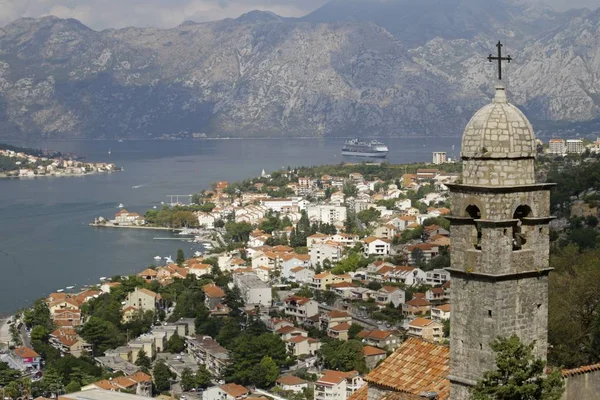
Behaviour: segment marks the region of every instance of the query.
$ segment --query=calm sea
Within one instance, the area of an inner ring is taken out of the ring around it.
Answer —
[[[97,283],[99,278],[136,272],[153,263],[153,256],[174,256],[179,247],[189,255],[202,248],[189,242],[154,239],[174,236],[164,232],[129,230],[113,230],[89,227],[88,223],[98,216],[112,217],[122,202],[128,210],[142,213],[149,208],[171,200],[169,195],[188,195],[210,187],[210,183],[220,180],[233,181],[259,175],[262,169],[271,171],[290,166],[304,166],[339,163],[345,160],[339,152],[344,139],[280,140],[260,140],[146,141],[94,141],[10,142],[18,145],[76,153],[90,161],[110,161],[124,167],[124,172],[94,176],[0,180],[0,315],[12,312],[55,290],[74,285]],[[385,139],[390,148],[389,163],[431,161],[432,151],[447,151],[449,157],[460,152],[460,138],[426,139]]]

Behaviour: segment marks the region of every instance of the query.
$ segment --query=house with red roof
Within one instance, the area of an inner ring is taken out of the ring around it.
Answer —
[[[41,356],[35,351],[31,348],[27,347],[18,347],[13,350],[13,352],[16,358],[21,361],[26,368],[30,368],[38,370],[41,368]]]
[[[296,393],[301,393],[305,389],[309,388],[309,382],[297,377],[293,375],[287,375],[279,378],[276,382],[276,386],[282,390],[286,391],[290,391]]]
[[[357,371],[344,372],[329,370],[325,370],[315,384],[314,391],[314,400],[329,400],[333,398],[340,400],[346,400],[365,385],[363,378],[359,375]]]

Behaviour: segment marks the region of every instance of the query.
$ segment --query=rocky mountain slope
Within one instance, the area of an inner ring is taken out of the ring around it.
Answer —
[[[484,59],[500,38],[516,61],[509,65],[506,77],[514,102],[522,106],[540,126],[549,121],[568,127],[571,122],[590,124],[600,117],[600,68],[600,13],[583,10],[558,13],[505,0],[483,9],[479,0],[335,0],[302,19],[290,19],[264,12],[251,12],[238,18],[202,24],[189,22],[172,29],[134,28],[96,32],[75,21],[55,18],[21,19],[0,29],[0,137],[90,138],[183,136],[204,133],[209,136],[319,136],[458,135],[475,109],[488,101],[494,82],[494,66]],[[401,23],[393,24],[395,15]]]

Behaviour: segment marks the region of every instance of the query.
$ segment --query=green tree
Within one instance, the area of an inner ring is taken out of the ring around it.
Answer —
[[[177,251],[176,262],[178,266],[182,267],[184,262],[185,262],[185,257],[183,249],[179,248]]]
[[[380,218],[381,214],[380,211],[377,210],[373,208],[369,208],[369,209],[361,211],[357,214],[358,219],[363,223],[366,225],[368,225],[376,221]]]
[[[216,338],[215,338],[219,344],[227,348],[230,346],[230,345],[240,333],[241,331],[239,322],[233,318],[227,318],[224,324],[221,328]]]
[[[72,380],[65,388],[66,393],[70,393],[77,392],[81,390],[81,386],[79,382]]]
[[[185,343],[184,339],[179,336],[177,332],[175,332],[167,342],[165,349],[166,351],[174,354],[182,352],[185,348]]]
[[[355,323],[352,323],[348,333],[350,339],[355,339],[360,332],[364,330],[363,326]]]
[[[54,368],[50,367],[45,370],[43,377],[41,381],[41,386],[44,392],[52,394],[57,394],[62,391],[63,391],[64,387],[61,374]]]
[[[17,381],[13,381],[9,383],[4,387],[5,395],[8,397],[12,399],[16,399],[22,395],[22,391],[21,387]]]
[[[200,365],[196,373],[195,380],[197,387],[201,388],[205,388],[211,386],[212,384],[212,376],[210,372],[208,371],[204,365]]]
[[[19,378],[20,372],[16,370],[10,368],[8,363],[0,361],[0,386],[5,386],[9,384],[9,383]]]
[[[139,366],[144,372],[148,373],[150,370],[152,362],[150,358],[149,358],[143,348],[138,351],[136,362],[135,360],[135,365]]]
[[[337,340],[333,340],[323,344],[321,348],[321,355],[322,361],[325,367],[332,370],[349,371],[355,370],[361,373],[367,373],[367,368],[363,353],[363,346],[361,342],[356,340],[343,341]]]
[[[253,375],[254,367],[258,365],[264,357],[270,357],[278,367],[282,367],[290,365],[293,360],[288,357],[285,344],[278,335],[269,333],[258,336],[252,336],[247,334],[243,334],[237,337],[230,346],[231,361],[225,372],[225,376],[227,381],[235,382],[241,384],[249,384],[253,382],[254,374]]]
[[[193,388],[196,388],[196,377],[193,372],[189,368],[185,368],[182,372],[181,376],[181,380],[180,383],[184,391],[189,391]]]
[[[36,326],[41,326],[45,328],[50,333],[53,329],[53,323],[51,318],[49,309],[47,305],[42,299],[38,299],[40,300],[36,300],[32,308],[24,312],[24,321],[25,325],[29,328]]]
[[[112,323],[93,316],[88,321],[83,327],[80,333],[82,338],[92,345],[94,355],[101,355],[108,349],[115,348],[124,343],[123,336]]]
[[[174,377],[165,362],[160,358],[155,364],[152,373],[156,390],[160,393],[168,391],[170,388],[170,380]]]
[[[546,364],[544,360],[535,358],[533,354],[534,344],[524,345],[517,336],[514,335],[508,338],[499,338],[493,341],[490,345],[495,354],[497,370],[485,372],[483,378],[478,381],[472,392],[472,400],[559,400],[564,390],[561,372],[557,369],[546,376],[545,371]]]
[[[33,341],[37,340],[42,342],[47,343],[49,338],[49,333],[44,326],[41,325],[37,325],[31,329],[31,340]]]
[[[255,385],[260,388],[267,388],[275,383],[279,376],[280,369],[270,356],[266,356],[262,358],[259,364],[254,367],[253,372],[253,376],[252,380]]]

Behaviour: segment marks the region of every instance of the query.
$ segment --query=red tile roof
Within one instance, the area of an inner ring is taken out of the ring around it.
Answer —
[[[345,372],[329,370],[325,370],[322,377],[318,379],[317,383],[332,385],[338,384],[344,380],[350,375],[354,372]]]
[[[339,332],[343,331],[347,331],[350,329],[351,325],[347,323],[340,323],[329,329]]]
[[[225,293],[221,288],[214,284],[209,284],[204,286],[203,287],[203,291],[205,292],[206,296],[214,298],[221,298],[225,297]]]
[[[296,385],[305,384],[308,382],[296,376],[290,375],[286,375],[288,376],[283,376],[279,378],[276,382],[281,384],[284,385]]]
[[[376,347],[370,346],[369,347],[368,345],[363,347],[363,354],[366,356],[368,356],[383,355],[388,353],[384,350],[380,349]]]
[[[420,392],[429,391],[438,393],[440,400],[448,399],[450,388],[450,383],[448,379],[449,367],[449,347],[426,342],[416,338],[409,338],[389,357],[364,379],[369,383],[385,387],[396,391],[418,395]]]
[[[591,372],[600,370],[600,364],[594,364],[592,365],[582,366],[577,368],[571,369],[563,369],[561,372],[563,377],[566,378],[571,376],[585,374]]]
[[[235,398],[245,395],[247,395],[249,392],[246,388],[240,385],[234,383],[230,383],[230,384],[221,385],[220,388],[222,390],[230,395]]]
[[[27,347],[19,347],[14,350],[15,354],[22,358],[33,358],[40,357],[40,355],[32,349]]]

